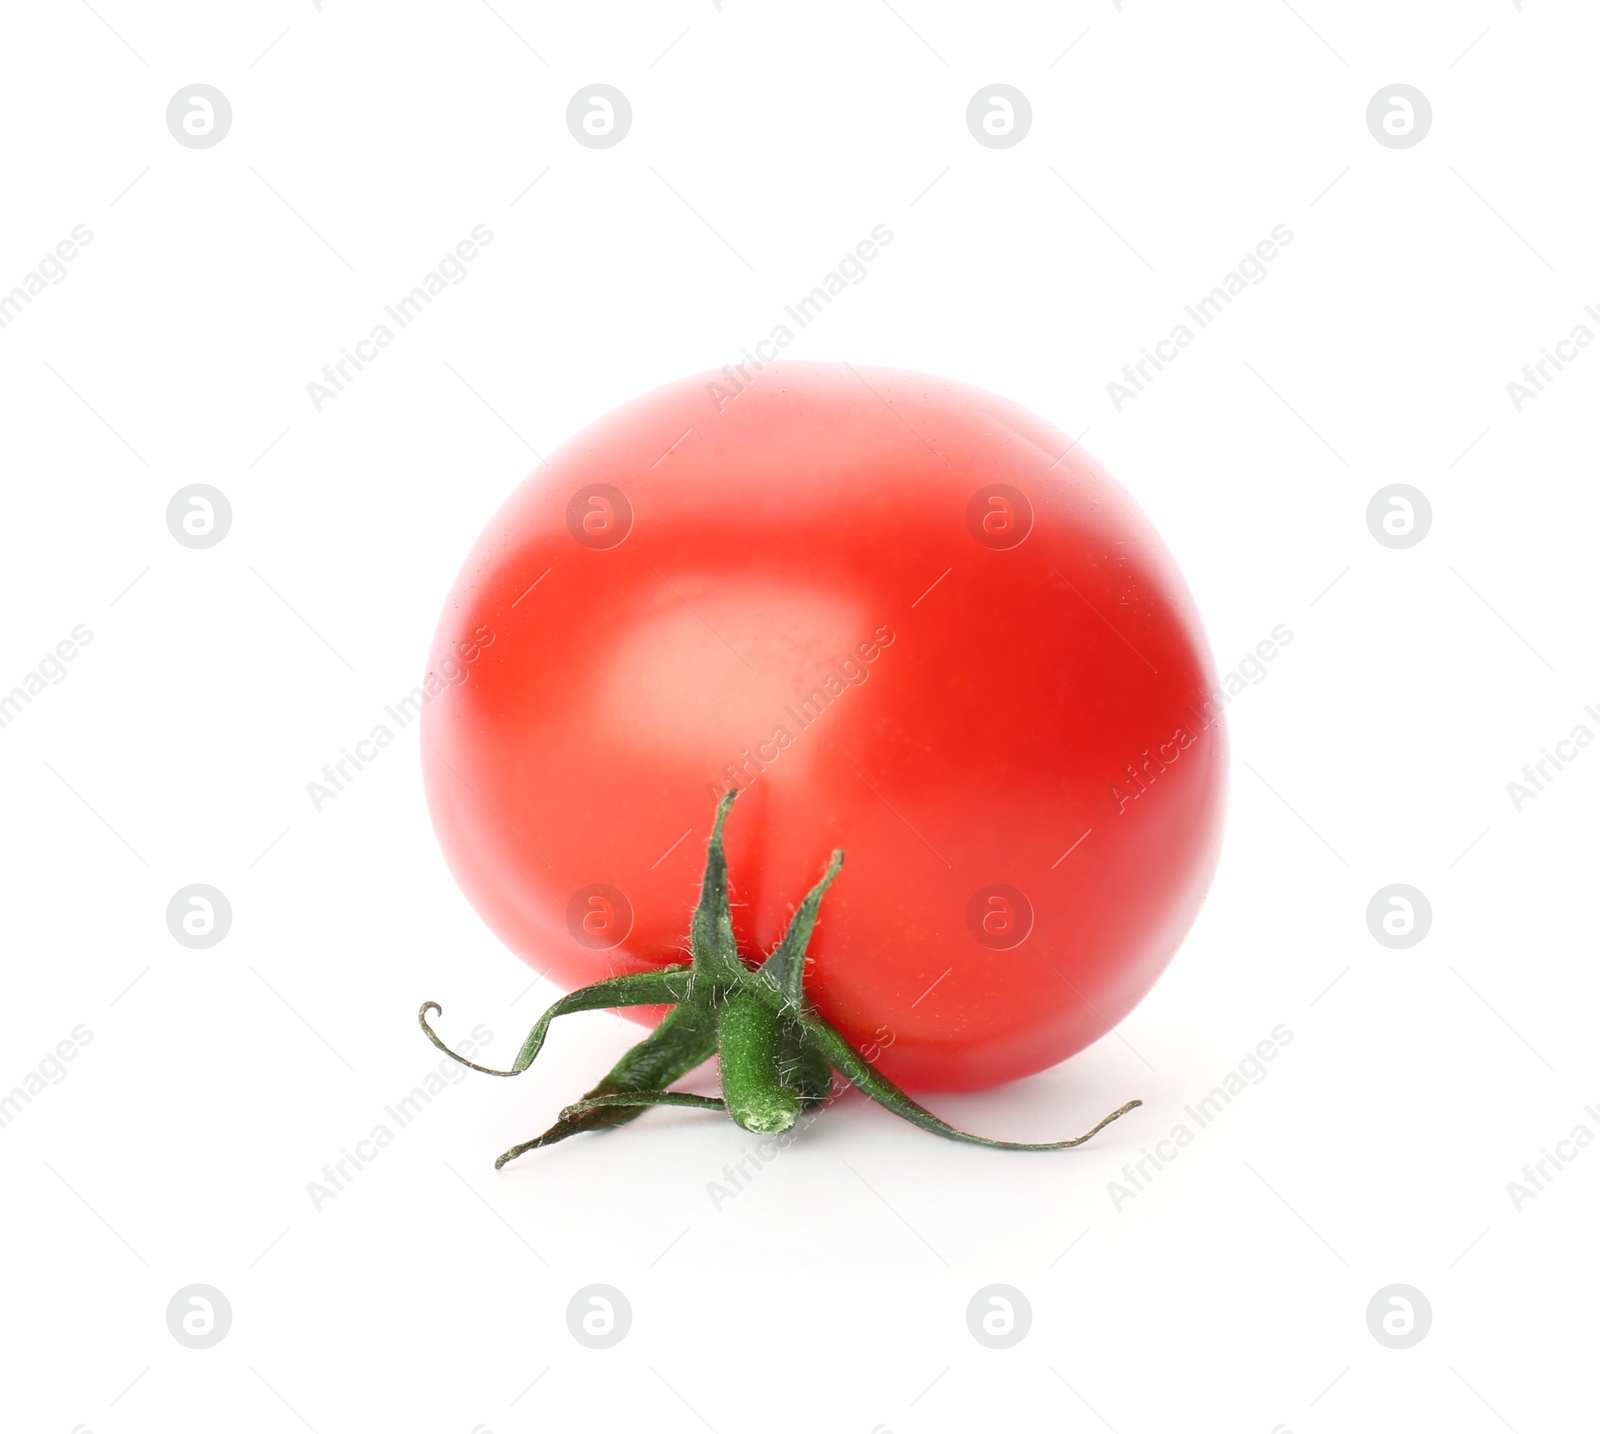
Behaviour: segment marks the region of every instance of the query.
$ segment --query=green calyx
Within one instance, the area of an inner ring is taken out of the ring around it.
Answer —
[[[950,1139],[1006,1150],[1055,1150],[1076,1147],[1143,1102],[1135,1099],[1115,1110],[1081,1137],[1042,1144],[997,1141],[959,1131],[923,1108],[880,1073],[817,1012],[804,993],[805,955],[824,895],[843,866],[843,851],[835,850],[822,877],[800,904],[781,942],[759,967],[749,967],[737,952],[728,904],[728,875],[721,831],[738,792],[726,792],[717,807],[699,900],[691,924],[691,962],[603,981],[570,993],[551,1006],[530,1031],[509,1070],[494,1070],[465,1059],[450,1049],[428,1023],[430,1014],[443,1014],[437,1002],[424,1002],[417,1019],[434,1046],[470,1069],[494,1076],[518,1076],[535,1061],[554,1018],[580,1011],[663,1004],[672,1008],[652,1033],[627,1052],[597,1085],[562,1112],[550,1130],[499,1155],[496,1169],[523,1154],[579,1133],[617,1127],[659,1104],[724,1111],[743,1129],[768,1136],[790,1130],[803,1113],[829,1100],[834,1072],[891,1112],[924,1129]],[[715,1054],[720,1058],[722,1099],[674,1091],[666,1088]]]

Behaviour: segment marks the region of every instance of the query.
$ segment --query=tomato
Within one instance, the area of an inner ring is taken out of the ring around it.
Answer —
[[[512,494],[478,541],[451,592],[433,645],[422,722],[423,773],[432,817],[452,872],[487,923],[529,965],[569,988],[683,961],[713,811],[726,788],[742,789],[725,833],[735,939],[747,961],[770,952],[835,847],[846,857],[811,939],[804,989],[819,1012],[887,1078],[911,1089],[976,1089],[1055,1065],[1105,1034],[1148,993],[1191,925],[1217,862],[1225,802],[1226,742],[1214,669],[1193,602],[1171,557],[1133,500],[1063,433],[1012,402],[942,378],[841,365],[786,363],[683,380],[637,400],[582,431]]]

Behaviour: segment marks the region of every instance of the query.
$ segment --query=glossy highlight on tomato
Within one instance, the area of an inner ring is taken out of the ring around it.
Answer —
[[[915,1090],[984,1088],[1050,1067],[1101,1037],[1149,992],[1194,919],[1217,861],[1226,793],[1226,742],[1210,655],[1192,599],[1171,557],[1133,500],[1063,433],[1012,402],[943,378],[845,365],[779,363],[736,390],[722,374],[686,379],[638,399],[579,433],[515,491],[476,543],[446,604],[429,661],[442,689],[423,710],[422,751],[429,807],[450,868],[487,924],[527,963],[566,988],[681,962],[701,877],[710,812],[728,787],[741,791],[725,836],[735,940],[749,962],[770,953],[835,847],[847,854],[810,941],[804,991],[820,1013],[888,1079]]]

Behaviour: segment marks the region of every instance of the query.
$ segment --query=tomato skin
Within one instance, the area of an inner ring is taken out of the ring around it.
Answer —
[[[747,957],[769,952],[835,846],[847,855],[812,939],[806,989],[825,1017],[898,1084],[919,1090],[984,1088],[1055,1065],[1108,1032],[1150,990],[1194,919],[1217,861],[1225,805],[1226,739],[1207,642],[1178,569],[1136,504],[1066,436],[1010,401],[940,378],[840,365],[772,364],[735,397],[721,374],[687,379],[639,399],[581,432],[514,492],[478,541],[449,596],[432,651],[421,744],[429,806],[447,861],[475,908],[516,954],[566,988],[683,959],[716,796],[734,779],[743,789],[726,829],[736,938]]]

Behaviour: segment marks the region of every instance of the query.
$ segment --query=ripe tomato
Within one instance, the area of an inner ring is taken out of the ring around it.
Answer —
[[[581,432],[517,489],[480,538],[449,597],[432,652],[421,743],[430,810],[450,866],[476,909],[521,958],[569,987],[683,960],[714,804],[730,783],[744,789],[726,833],[736,939],[749,959],[768,953],[835,846],[847,856],[813,937],[805,986],[821,1013],[892,1080],[914,1089],[976,1089],[1050,1067],[1102,1036],[1148,993],[1193,920],[1217,862],[1227,755],[1214,670],[1192,600],[1169,554],[1134,502],[1063,433],[1009,401],[938,377],[785,362],[743,385],[719,375],[684,380],[643,397]]]

